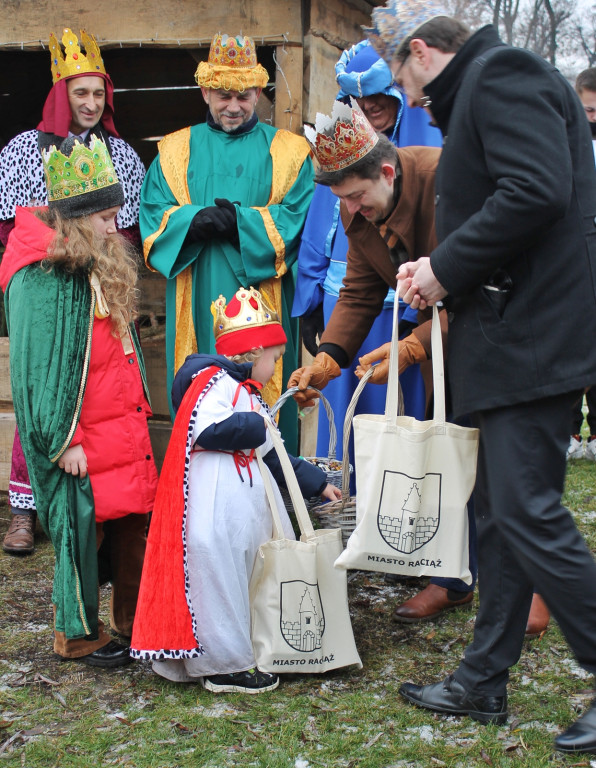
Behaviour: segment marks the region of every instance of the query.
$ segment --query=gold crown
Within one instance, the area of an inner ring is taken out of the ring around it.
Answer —
[[[75,139],[71,154],[67,156],[55,146],[51,146],[46,150],[42,150],[42,159],[45,176],[49,202],[56,202],[62,200],[69,199],[119,183],[108,149],[102,140],[93,135],[89,147]]]
[[[81,42],[85,49],[85,54],[81,50],[78,38],[69,28],[64,28],[62,38],[64,54],[54,33],[50,34],[49,46],[51,54],[51,68],[54,85],[59,81],[78,74],[91,74],[106,73],[101,53],[94,36],[88,35],[84,30],[80,30]]]
[[[370,152],[378,142],[378,136],[353,98],[351,100],[352,107],[340,101],[335,101],[331,117],[317,113],[314,129],[308,125],[304,126],[305,135],[322,170],[329,172],[337,171],[352,165]]]
[[[241,287],[227,305],[225,297],[221,294],[216,301],[212,302],[211,311],[214,318],[214,333],[216,341],[221,337],[233,332],[260,327],[271,324],[279,324],[279,318],[276,312],[267,306],[260,292],[251,286],[248,290]],[[227,315],[226,310],[230,310],[233,316]]]
[[[252,87],[262,88],[266,86],[269,78],[266,69],[258,64],[255,45],[251,38],[240,35],[233,37],[226,34],[217,33],[212,41],[207,62],[200,62],[195,74],[195,80],[199,86],[214,89],[233,90],[241,92]]]

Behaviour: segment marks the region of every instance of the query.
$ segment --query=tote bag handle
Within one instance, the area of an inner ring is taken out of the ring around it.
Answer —
[[[310,518],[292,466],[280,435],[276,428],[269,420],[265,418],[265,425],[271,436],[274,447],[278,455],[301,534],[308,540],[315,539],[315,532]],[[272,514],[274,525],[275,538],[280,539],[285,538],[281,521],[280,515],[272,485],[269,472],[261,455],[261,451],[257,449],[256,454],[259,467]]]
[[[446,418],[443,349],[439,314],[437,306],[433,305],[432,309],[431,344],[433,379],[434,413],[433,420],[440,423],[445,423]],[[386,419],[392,427],[397,427],[398,409],[399,375],[398,359],[399,291],[399,282],[398,284],[393,311],[393,328],[390,353],[389,374],[386,399],[385,414]]]

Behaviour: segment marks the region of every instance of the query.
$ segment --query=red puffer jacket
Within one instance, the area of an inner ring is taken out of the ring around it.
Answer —
[[[135,352],[125,355],[121,340],[112,335],[112,323],[110,318],[100,319],[94,320],[89,372],[79,423],[71,445],[82,443],[88,462],[88,469],[93,489],[97,522],[116,519],[132,513],[146,513],[152,510],[157,486],[157,474],[150,441],[147,420],[151,413],[144,391],[140,370]]]

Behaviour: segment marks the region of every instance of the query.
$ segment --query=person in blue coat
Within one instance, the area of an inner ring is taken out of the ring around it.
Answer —
[[[317,352],[317,342],[336,304],[346,271],[348,243],[339,215],[340,201],[327,186],[317,185],[306,221],[298,257],[298,275],[292,315],[302,317],[302,336],[305,347],[314,356]],[[354,98],[375,130],[384,133],[395,146],[441,146],[442,138],[438,129],[430,124],[428,115],[419,107],[411,108],[393,81],[389,68],[367,41],[362,41],[343,53],[336,65],[336,77],[340,90],[336,99],[347,100]],[[476,557],[473,518],[471,514],[470,567],[474,581],[470,587],[457,579],[432,579],[428,586],[396,609],[394,618],[400,621],[413,622],[431,619],[452,608],[472,605],[476,574]],[[394,291],[389,287],[383,309],[350,367],[342,370],[341,376],[327,384],[325,394],[331,404],[336,422],[342,426],[346,410],[358,382],[355,372],[360,356],[379,347],[392,337]],[[424,420],[427,400],[420,366],[416,364],[409,367],[400,377],[404,398],[405,414]],[[355,413],[384,413],[386,385],[366,386],[359,400]],[[418,313],[400,301],[400,335],[405,337],[417,324]],[[320,415],[317,439],[317,456],[327,456],[329,431],[325,415]],[[353,464],[353,444],[350,440],[350,456]],[[338,458],[342,458],[342,446],[338,445]]]

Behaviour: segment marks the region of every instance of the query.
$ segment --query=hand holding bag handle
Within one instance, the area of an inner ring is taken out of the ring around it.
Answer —
[[[280,462],[302,536],[308,541],[315,539],[315,532],[294,472],[282,439],[277,429],[269,419],[265,418],[265,425],[271,437]],[[275,538],[283,539],[284,535],[279,512],[272,486],[269,472],[262,458],[261,451],[257,449],[256,454],[258,463],[263,479],[265,489],[273,517]]]
[[[335,421],[333,411],[330,403],[320,390],[309,386],[309,390],[313,391],[317,393],[324,406],[328,420],[329,426],[329,436],[328,459],[336,459],[337,432],[335,425]],[[273,420],[281,406],[297,392],[300,391],[298,387],[291,387],[284,392],[270,409],[270,415]]]
[[[439,315],[437,306],[433,305],[432,309],[431,344],[431,351],[433,375],[434,421],[444,424],[446,419],[444,370],[443,349]],[[396,429],[399,406],[399,387],[398,342],[399,302],[397,298],[399,291],[399,282],[398,284],[393,312],[393,330],[391,343],[388,384],[387,389],[385,413],[387,421],[392,428]]]

